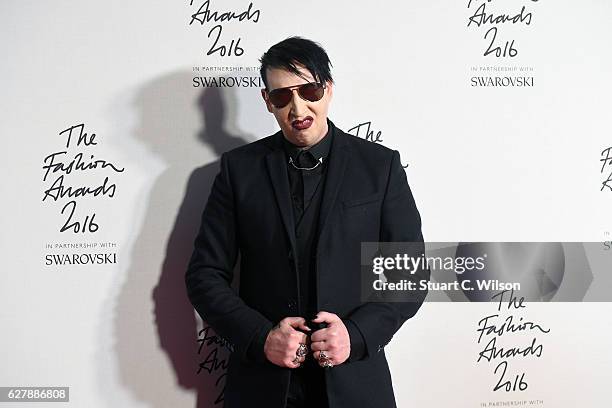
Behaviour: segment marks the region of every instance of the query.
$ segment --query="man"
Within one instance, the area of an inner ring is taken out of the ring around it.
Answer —
[[[417,312],[425,294],[410,302],[362,301],[361,280],[361,242],[394,241],[423,242],[420,218],[397,151],[345,134],[327,118],[333,91],[329,57],[317,43],[293,36],[273,46],[261,58],[261,75],[265,85],[262,96],[269,112],[274,115],[281,129],[275,134],[222,155],[220,172],[216,178],[205,210],[186,278],[189,297],[201,317],[234,345],[235,352],[230,357],[225,392],[225,407],[395,407],[395,402],[384,347],[403,323]],[[232,290],[233,268],[240,253],[240,282],[239,295]],[[427,272],[420,271],[419,278],[427,278]]]

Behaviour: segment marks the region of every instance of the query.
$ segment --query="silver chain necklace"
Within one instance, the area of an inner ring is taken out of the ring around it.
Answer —
[[[312,167],[298,167],[294,162],[292,158],[293,157],[289,157],[289,164],[291,164],[295,169],[300,170],[312,170],[316,168],[323,163],[323,157],[319,158],[316,165]]]

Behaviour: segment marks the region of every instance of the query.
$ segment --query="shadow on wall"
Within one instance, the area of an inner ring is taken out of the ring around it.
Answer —
[[[197,408],[222,407],[219,397],[223,391],[225,372],[224,362],[230,356],[227,347],[203,344],[199,351],[198,332],[203,328],[186,294],[184,276],[199,226],[201,215],[219,166],[218,159],[222,153],[244,144],[253,139],[230,133],[227,128],[237,128],[233,106],[237,106],[233,89],[206,88],[197,96],[194,89],[189,90],[192,74],[186,72],[161,78],[147,85],[138,95],[136,103],[140,115],[136,138],[162,157],[167,166],[155,180],[148,197],[142,197],[145,214],[130,254],[130,264],[118,296],[114,318],[115,351],[121,383],[138,400],[152,407],[183,406],[188,395],[180,392],[177,386],[186,391],[197,391]],[[190,117],[187,112],[193,112],[194,99],[201,118]],[[204,122],[200,130],[193,126],[195,120]],[[170,216],[176,211],[174,225]],[[211,329],[207,332],[208,338],[214,334]],[[210,163],[192,170],[203,162]],[[187,187],[181,182],[188,179]]]

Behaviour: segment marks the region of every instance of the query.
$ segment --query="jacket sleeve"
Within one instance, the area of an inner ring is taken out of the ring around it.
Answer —
[[[408,183],[404,169],[401,165],[399,153],[395,150],[392,156],[387,186],[381,212],[380,241],[383,255],[394,256],[394,248],[406,248],[399,243],[411,242],[409,252],[416,257],[424,251],[423,237],[421,230],[421,219]],[[384,348],[405,321],[415,315],[425,298],[427,291],[411,291],[409,295],[400,295],[399,299],[396,294],[376,293],[370,302],[364,303],[353,311],[347,316],[357,327],[363,336],[365,343],[365,352],[361,359],[367,359]],[[417,283],[422,279],[428,280],[430,274],[428,269],[420,268],[414,274],[406,273],[394,276],[392,280],[405,279]]]
[[[343,322],[349,334],[350,346],[350,355],[346,362],[351,362],[360,360],[365,357],[365,340],[363,336],[355,324],[349,319],[342,319]]]
[[[243,360],[265,361],[263,347],[251,347],[251,352],[247,352],[252,341],[270,330],[274,326],[266,317],[246,304],[231,287],[238,251],[236,216],[233,193],[227,156],[225,154],[221,156],[220,171],[216,177],[206,206],[202,215],[200,228],[194,244],[194,249],[185,276],[188,297],[199,315],[220,335],[234,345],[234,352],[238,353]]]

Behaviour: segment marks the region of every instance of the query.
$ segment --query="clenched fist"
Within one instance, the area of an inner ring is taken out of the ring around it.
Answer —
[[[297,368],[305,360],[305,356],[298,357],[297,353],[300,343],[307,344],[307,334],[295,329],[301,329],[307,331],[311,330],[306,324],[305,318],[300,317],[286,317],[273,329],[269,332],[264,345],[264,352],[268,360],[274,364],[282,367],[293,368]]]
[[[319,359],[322,350],[330,363],[335,366],[343,363],[349,358],[351,349],[350,342],[350,337],[347,329],[342,320],[335,314],[323,311],[317,313],[317,318],[312,320],[314,323],[327,323],[327,327],[315,331],[311,336],[311,348],[314,358],[319,361],[319,365],[324,366],[323,361]]]

